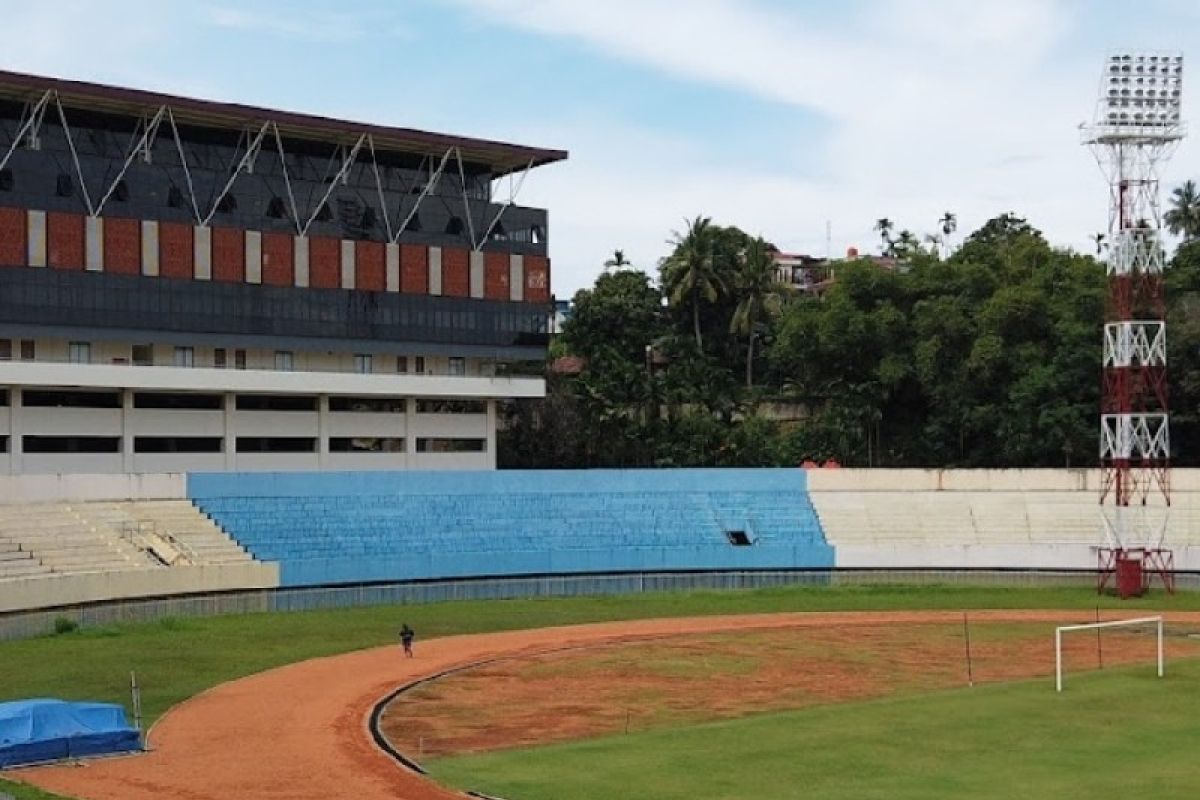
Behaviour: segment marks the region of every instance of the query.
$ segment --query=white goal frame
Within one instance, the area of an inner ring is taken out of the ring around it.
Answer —
[[[1095,630],[1126,626],[1140,626],[1150,624],[1157,624],[1157,676],[1161,679],[1164,675],[1164,620],[1162,615],[1158,616],[1118,620],[1105,622],[1062,626],[1056,627],[1055,634],[1056,676],[1056,692],[1063,692],[1063,672],[1062,641],[1063,633],[1087,630]]]

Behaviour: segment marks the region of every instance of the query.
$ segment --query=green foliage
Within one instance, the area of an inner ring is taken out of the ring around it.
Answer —
[[[1188,180],[1173,190],[1170,201],[1170,207],[1164,215],[1163,220],[1170,232],[1177,235],[1182,235],[1185,241],[1189,242],[1200,236],[1200,193],[1194,180]]]
[[[54,631],[56,635],[68,634],[78,629],[78,624],[75,620],[63,616],[55,617],[54,624]]]
[[[760,464],[788,465],[834,459],[847,466],[1089,466],[1095,464],[1101,334],[1107,291],[1104,269],[1092,256],[1055,249],[1024,218],[1004,213],[975,230],[948,258],[940,251],[958,224],[949,211],[938,220],[934,246],[927,249],[885,217],[876,223],[886,252],[904,256],[899,265],[868,258],[832,264],[833,282],[821,297],[801,295],[776,286],[771,245],[734,227],[723,227],[702,216],[691,220],[661,263],[661,293],[645,273],[614,265],[576,299],[576,313],[558,345],[587,362],[581,375],[553,378],[547,399],[512,410],[502,441],[501,464],[538,467]],[[1173,455],[1177,465],[1200,464],[1200,244],[1200,240],[1182,244],[1167,270]],[[788,406],[800,419],[771,417],[774,405]]]

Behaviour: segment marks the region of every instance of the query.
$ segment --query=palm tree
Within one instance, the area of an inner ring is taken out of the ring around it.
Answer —
[[[912,231],[906,229],[901,231],[898,237],[893,241],[890,255],[902,258],[910,257],[920,249],[920,241]]]
[[[1182,235],[1185,242],[1190,241],[1200,236],[1200,196],[1195,181],[1189,179],[1173,190],[1171,198],[1171,207],[1164,216],[1164,221],[1172,234]]]
[[[615,249],[612,256],[604,262],[605,271],[612,269],[619,271],[623,268],[632,266],[632,263],[626,258],[623,249]]]
[[[730,330],[733,334],[746,336],[747,342],[746,371],[746,386],[751,389],[753,382],[754,341],[758,322],[778,308],[778,280],[771,246],[759,236],[751,241],[740,255],[736,280],[739,301],[731,319]]]
[[[891,233],[894,227],[893,221],[888,218],[879,218],[875,224],[874,229],[880,234],[882,241],[881,251],[886,255],[891,254],[894,250],[894,243],[891,237]]]
[[[942,233],[942,242],[948,253],[950,237],[957,231],[957,217],[953,212],[945,211],[939,221]]]
[[[703,348],[700,320],[700,309],[702,301],[715,302],[725,288],[715,260],[715,230],[711,223],[711,218],[697,216],[694,220],[688,221],[685,233],[674,232],[669,242],[675,249],[664,261],[662,270],[664,287],[672,304],[691,303],[692,309],[694,334],[698,349]]]
[[[1096,248],[1096,256],[1100,257],[1105,246],[1106,234],[1102,232],[1098,232],[1089,237],[1095,242]]]

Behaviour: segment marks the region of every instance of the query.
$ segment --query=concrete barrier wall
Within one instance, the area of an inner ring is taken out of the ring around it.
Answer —
[[[808,469],[808,487],[812,492],[855,491],[859,492],[888,491],[932,492],[937,491],[1044,491],[1087,492],[1099,495],[1100,475],[1096,469],[1012,469],[996,470],[974,469],[843,469]],[[1200,492],[1200,469],[1176,469],[1171,472],[1172,491],[1182,494]]]
[[[36,503],[160,499],[186,499],[186,476],[182,473],[124,473],[120,474],[42,474],[0,475],[0,504],[17,504]]]
[[[133,598],[237,590],[271,588],[279,586],[279,565],[254,562],[242,564],[188,566],[130,571],[42,576],[0,582],[0,612],[54,607]]]

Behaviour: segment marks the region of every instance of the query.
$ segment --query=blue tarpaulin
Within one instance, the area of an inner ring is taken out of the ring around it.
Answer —
[[[33,699],[0,703],[0,768],[57,760],[142,750],[139,731],[127,723],[124,710],[120,705],[100,703],[70,702],[53,699]]]

